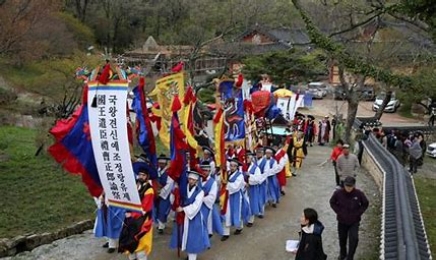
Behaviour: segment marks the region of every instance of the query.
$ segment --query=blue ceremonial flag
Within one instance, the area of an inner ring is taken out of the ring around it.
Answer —
[[[157,158],[155,141],[147,108],[146,103],[145,95],[143,87],[144,85],[143,78],[141,78],[138,86],[133,89],[134,97],[132,104],[132,108],[136,114],[136,119],[138,123],[137,136],[139,144],[148,158],[150,162],[153,166],[157,166]]]
[[[225,80],[219,83],[219,91],[221,95],[221,99],[224,104],[225,117],[224,121],[225,129],[225,141],[231,142],[234,141],[239,141],[245,139],[245,130],[243,96],[242,88],[234,87],[234,80]]]
[[[88,190],[92,196],[99,197],[103,190],[99,175],[98,173],[91,141],[89,125],[88,110],[86,102],[87,98],[87,85],[84,90],[83,99],[83,103],[74,113],[71,118],[58,120],[55,125],[49,132],[55,137],[56,141],[53,145],[49,147],[48,151],[57,162],[60,163],[65,170],[71,173],[81,175],[83,183],[87,186]]]

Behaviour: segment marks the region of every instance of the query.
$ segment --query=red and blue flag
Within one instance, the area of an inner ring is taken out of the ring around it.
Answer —
[[[77,174],[81,175],[83,183],[86,185],[90,194],[95,197],[99,197],[103,191],[98,172],[94,156],[91,140],[89,125],[87,102],[87,87],[84,88],[83,102],[81,106],[75,111],[71,118],[67,119],[58,120],[55,125],[49,132],[54,136],[56,141],[53,145],[49,147],[48,151],[56,161],[62,165],[63,169],[73,174]]]
[[[137,134],[138,142],[141,147],[152,165],[157,166],[156,146],[150,119],[148,111],[146,104],[146,99],[144,89],[144,78],[140,78],[138,86],[133,89],[134,97],[132,104],[132,108],[136,114],[137,128],[136,130]]]

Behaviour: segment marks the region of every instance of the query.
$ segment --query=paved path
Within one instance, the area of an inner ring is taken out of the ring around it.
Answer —
[[[302,113],[306,114],[311,114],[322,117],[326,115],[332,115],[336,114],[336,108],[338,112],[343,114],[344,118],[348,117],[347,116],[347,102],[339,100],[333,100],[328,98],[321,100],[313,100],[313,107],[307,110],[301,110]],[[381,120],[381,122],[386,126],[418,125],[416,126],[424,125],[425,121],[424,119],[414,118],[407,118],[403,117],[397,112],[395,113],[383,113]],[[373,102],[361,101],[358,108],[357,116],[362,117],[371,117],[375,115],[375,113],[372,109]]]
[[[324,248],[330,259],[336,259],[338,254],[335,216],[329,206],[328,201],[335,187],[333,170],[329,163],[323,167],[317,166],[329,156],[330,148],[317,146],[309,148],[309,154],[298,177],[288,179],[287,194],[281,201],[277,208],[267,208],[265,219],[257,219],[253,227],[244,229],[243,234],[236,236],[232,236],[225,242],[221,242],[217,236],[212,238],[212,248],[200,256],[199,260],[261,260],[265,259],[276,260],[285,260],[294,259],[292,254],[285,252],[285,240],[298,238],[299,221],[302,211],[305,207],[313,207],[318,211],[321,220],[326,227],[323,236]],[[102,260],[112,260],[127,259],[127,257],[115,254],[108,254],[101,247],[103,241],[93,238],[90,232],[57,241],[49,245],[45,245],[11,259],[23,259],[54,260],[58,259],[81,260],[85,259]],[[374,228],[371,219],[379,223],[377,210],[369,210],[363,217],[361,232],[361,242],[358,249],[359,259],[368,259],[369,251],[375,251],[374,244],[378,241],[375,236],[378,232],[378,227]],[[170,260],[177,259],[176,251],[168,249],[169,230],[163,235],[155,234],[153,253],[148,259]],[[358,177],[358,186],[366,192],[371,202],[377,201],[378,197],[374,182],[362,172]]]

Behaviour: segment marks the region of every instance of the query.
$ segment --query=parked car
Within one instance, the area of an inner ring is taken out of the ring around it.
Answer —
[[[396,112],[396,111],[400,105],[400,101],[396,98],[395,93],[392,93],[391,98],[389,102],[386,107],[385,106],[384,112],[388,112],[392,113]],[[379,109],[383,102],[385,97],[386,97],[386,93],[384,91],[376,96],[376,98],[373,104],[373,111],[377,111]]]
[[[311,82],[313,83],[309,83],[306,93],[310,93],[314,99],[320,99],[324,98],[327,94],[327,86],[324,84],[320,82]]]
[[[360,89],[357,90],[357,94],[359,98],[359,100],[366,101],[373,101],[375,100],[374,87],[373,87],[369,85],[366,85]],[[346,92],[343,86],[338,86],[334,89],[333,93],[334,99],[337,100],[342,100],[346,99]]]
[[[428,144],[427,150],[426,152],[429,157],[436,158],[436,142],[434,143],[433,143],[429,145]]]
[[[359,92],[358,90],[359,94],[360,100],[369,101],[375,101],[376,96],[375,94],[374,87],[369,85],[365,85]]]
[[[321,82],[312,82],[308,84],[309,89],[311,87],[315,87],[319,89],[322,93],[323,97],[324,97],[331,92],[331,88],[328,84]]]

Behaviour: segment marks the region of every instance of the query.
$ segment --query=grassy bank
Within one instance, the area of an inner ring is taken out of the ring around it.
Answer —
[[[63,172],[55,162],[45,154],[35,157],[35,139],[36,131],[17,127],[0,127],[0,198],[0,233],[2,237],[10,237],[26,233],[45,232],[54,230],[81,220],[88,219],[94,217],[95,204],[82,183],[80,177]]]
[[[427,235],[429,240],[433,258],[436,258],[436,196],[436,180],[429,178],[419,177],[419,173],[415,179],[415,184],[419,199],[421,210],[425,225]]]
[[[0,127],[0,237],[11,237],[27,233],[49,232],[72,224],[79,221],[96,217],[94,213],[96,208],[93,200],[82,183],[80,176],[74,176],[65,172],[45,153],[35,158],[35,138],[38,131],[16,127]],[[158,141],[158,150],[162,152],[162,146]]]

